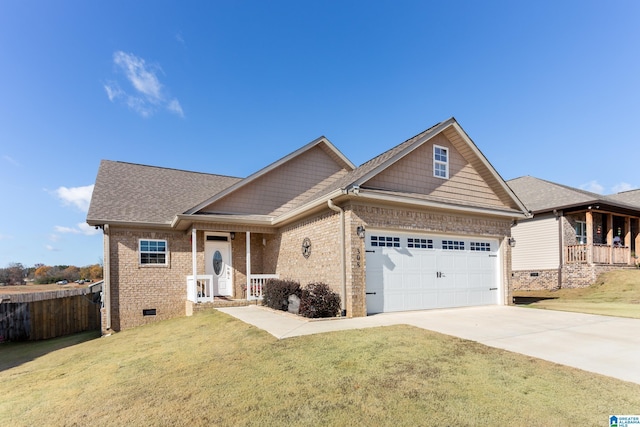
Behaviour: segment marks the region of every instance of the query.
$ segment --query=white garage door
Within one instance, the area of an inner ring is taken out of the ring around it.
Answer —
[[[493,239],[380,232],[367,232],[366,245],[366,292],[367,312],[371,314],[375,313],[466,306],[499,304],[499,274],[498,241]]]

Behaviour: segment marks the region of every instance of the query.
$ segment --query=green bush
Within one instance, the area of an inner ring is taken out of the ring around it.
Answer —
[[[314,318],[318,318],[333,317],[337,316],[341,309],[340,297],[337,293],[333,292],[327,284],[323,283],[310,283],[302,290],[301,295],[299,314],[305,317]]]
[[[301,293],[299,282],[291,280],[271,279],[265,283],[263,290],[263,296],[262,305],[278,310],[287,311],[288,309],[288,299],[290,295],[297,295],[299,298]]]

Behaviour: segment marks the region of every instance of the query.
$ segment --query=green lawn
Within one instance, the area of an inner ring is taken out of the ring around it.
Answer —
[[[538,308],[588,313],[623,317],[640,318],[640,269],[632,270],[619,270],[606,273],[600,276],[595,284],[589,287],[574,289],[562,289],[554,291],[520,291],[513,293],[516,296],[549,298],[530,304],[529,307]]]
[[[281,340],[217,311],[213,311],[136,328],[101,339],[85,334],[41,343],[0,344],[0,426],[37,425],[225,425],[378,426],[495,425],[524,426],[606,426],[609,414],[637,414],[640,408],[640,386],[408,326],[397,326],[331,333]]]

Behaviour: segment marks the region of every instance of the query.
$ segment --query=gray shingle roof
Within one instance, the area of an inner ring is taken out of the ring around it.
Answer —
[[[535,213],[594,203],[605,203],[611,205],[629,209],[640,209],[640,190],[637,190],[606,196],[560,184],[529,176],[524,176],[507,181],[508,184],[528,209]]]
[[[194,172],[113,161],[103,160],[100,165],[86,222],[92,225],[115,222],[169,224],[176,214],[183,213],[195,205],[241,180],[240,178]]]
[[[599,200],[604,196],[544,180],[529,176],[525,176],[507,181],[507,183],[512,189],[527,208],[534,212],[544,211],[562,207],[588,203]]]

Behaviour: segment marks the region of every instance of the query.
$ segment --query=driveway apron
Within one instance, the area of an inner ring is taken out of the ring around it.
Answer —
[[[281,339],[305,335],[344,330],[405,324],[481,343],[490,346],[612,377],[640,384],[640,319],[633,319],[507,306],[490,306],[389,313],[357,318],[311,320],[285,313],[281,313],[257,306],[223,308],[219,310],[264,330]]]

